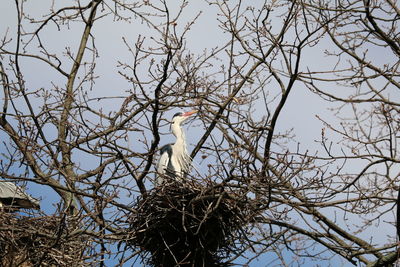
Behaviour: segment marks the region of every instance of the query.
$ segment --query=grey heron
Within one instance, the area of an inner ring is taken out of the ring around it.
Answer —
[[[21,208],[28,209],[40,209],[39,201],[35,199],[30,196],[20,187],[11,182],[4,181],[0,181],[0,207],[6,210],[11,211],[17,210]]]
[[[181,126],[184,121],[197,112],[196,110],[192,110],[194,111],[176,113],[172,118],[171,127],[172,132],[176,138],[176,142],[173,144],[168,144],[163,146],[160,150],[160,157],[159,161],[157,165],[157,172],[158,174],[156,183],[159,185],[163,183],[163,176],[167,175],[179,181],[182,181],[184,177],[184,174],[188,172],[191,164],[191,159],[187,152],[186,142],[185,138],[185,134]]]

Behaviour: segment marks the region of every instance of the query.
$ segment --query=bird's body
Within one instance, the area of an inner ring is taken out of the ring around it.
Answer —
[[[24,192],[24,190],[13,183],[5,181],[0,181],[0,207],[11,211],[16,210],[21,208],[28,209],[39,209],[40,207],[39,201],[33,198]]]
[[[171,127],[172,132],[176,138],[176,142],[173,144],[168,144],[162,147],[160,151],[160,159],[157,166],[158,177],[157,180],[157,184],[160,184],[164,182],[163,176],[167,175],[168,176],[174,178],[175,180],[182,181],[186,173],[188,173],[191,163],[191,159],[187,152],[185,136],[184,132],[181,127],[181,123],[195,113],[197,111],[192,111],[184,113],[178,113],[174,115],[172,120]]]

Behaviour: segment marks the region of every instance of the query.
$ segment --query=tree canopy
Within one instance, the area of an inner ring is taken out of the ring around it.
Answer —
[[[310,262],[339,265],[391,266],[398,260],[396,210],[399,187],[400,63],[399,4],[393,0],[319,0],[213,1],[138,1],[104,0],[46,1],[38,5],[33,0],[0,3],[8,13],[3,17],[0,46],[1,101],[0,122],[0,175],[2,179],[28,187],[27,192],[47,203],[41,212],[34,211],[29,217],[57,216],[54,231],[74,240],[82,234],[87,239],[81,257],[84,262],[121,266],[146,261],[152,254],[129,242],[128,238],[140,234],[128,222],[142,211],[139,204],[150,194],[159,194],[162,187],[154,189],[155,165],[162,145],[172,141],[168,123],[176,110],[198,110],[196,117],[185,126],[193,167],[186,179],[198,187],[183,193],[205,195],[212,191],[216,199],[225,198],[224,211],[242,211],[240,229],[232,234],[229,249],[220,252],[224,262],[251,266],[259,261],[276,266],[296,266]],[[62,242],[57,234],[52,235],[46,227],[44,235],[58,243]],[[216,202],[202,202],[205,210]],[[200,220],[200,225],[211,214],[206,212]],[[153,195],[154,203],[166,204]],[[60,226],[66,224],[72,227],[69,231]]]

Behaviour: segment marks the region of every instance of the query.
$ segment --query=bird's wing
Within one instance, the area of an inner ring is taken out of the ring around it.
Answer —
[[[169,164],[170,158],[170,157],[166,150],[165,152],[161,154],[157,167],[157,170],[158,174],[165,174]]]
[[[171,175],[174,171],[171,160],[172,156],[172,144],[168,144],[163,146],[160,150],[160,158],[157,165],[157,173],[158,173],[157,177],[156,184],[161,185],[163,182],[163,175]]]

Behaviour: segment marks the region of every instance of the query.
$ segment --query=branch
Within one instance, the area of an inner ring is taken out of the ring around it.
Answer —
[[[157,118],[159,111],[159,101],[161,90],[163,85],[167,79],[168,75],[168,69],[172,59],[173,54],[169,49],[166,60],[163,66],[163,75],[161,80],[155,89],[154,96],[154,107],[152,117],[152,130],[154,138],[151,145],[147,162],[143,171],[137,179],[137,182],[142,194],[146,194],[145,188],[143,183],[143,179],[148,175],[149,170],[153,163],[153,159],[155,151],[159,143],[160,139],[158,129]],[[143,187],[144,191],[141,191]]]
[[[91,11],[89,17],[86,22],[86,26],[83,32],[77,55],[69,75],[63,109],[59,123],[58,128],[58,135],[59,147],[61,151],[62,155],[62,167],[65,168],[66,175],[65,177],[70,186],[72,186],[71,180],[74,179],[75,175],[72,168],[71,156],[70,152],[71,148],[66,140],[67,136],[68,126],[68,118],[70,114],[71,109],[74,98],[73,93],[74,84],[76,77],[78,71],[81,65],[81,63],[87,44],[90,34],[93,23],[95,19],[96,11],[98,6],[101,2],[101,0],[94,0]],[[71,194],[68,199],[64,199],[68,206],[72,205],[77,213],[77,208],[73,203],[73,197]]]
[[[400,251],[398,250],[395,251],[390,253],[389,253],[384,256],[381,257],[376,261],[368,264],[367,267],[386,267],[393,266],[397,259],[399,259]]]

